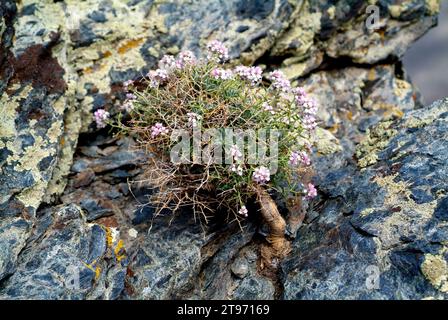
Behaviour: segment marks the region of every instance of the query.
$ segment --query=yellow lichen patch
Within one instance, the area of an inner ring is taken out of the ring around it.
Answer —
[[[112,52],[108,50],[106,50],[103,54],[103,58],[107,58],[111,56],[112,56]]]
[[[17,195],[17,199],[21,202],[22,202],[25,207],[31,207],[35,209],[37,209],[39,206],[42,200],[42,198],[45,193],[46,187],[46,183],[40,179],[38,180],[37,180],[35,185],[29,188],[25,189],[19,194]]]
[[[17,95],[10,97],[5,91],[0,99],[0,104],[2,107],[0,114],[0,137],[5,138],[14,138],[17,134],[15,124],[16,115],[16,111],[19,106],[19,101],[27,97],[32,90],[32,86],[28,85]],[[21,88],[17,85],[11,87],[11,91],[15,91]]]
[[[431,219],[434,211],[437,205],[437,199],[427,203],[417,204],[411,197],[410,185],[403,181],[393,181],[397,178],[398,174],[382,177],[375,177],[374,182],[376,182],[379,186],[383,187],[387,190],[387,194],[385,198],[383,206],[389,209],[396,207],[400,207],[400,212],[395,215],[402,215],[406,216],[406,212],[410,211],[417,212],[422,219]],[[402,217],[402,218],[406,220],[406,217]]]
[[[346,114],[347,120],[352,121],[353,119],[353,113],[352,111],[348,111]]]
[[[67,112],[64,123],[65,132],[60,139],[60,149],[58,161],[53,172],[52,177],[47,186],[46,197],[44,201],[48,202],[51,201],[53,196],[61,193],[64,191],[66,183],[65,177],[69,172],[72,164],[73,154],[73,149],[76,144],[81,126],[80,114],[76,109],[70,108]]]
[[[321,22],[322,12],[311,12],[309,6],[309,2],[304,2],[303,6],[299,7],[295,13],[296,18],[288,30],[277,40],[273,49],[273,54],[283,54],[288,51],[291,43],[299,41],[301,45],[295,47],[294,55],[297,57],[305,57],[314,43],[315,34],[319,32],[321,28]]]
[[[373,69],[372,67],[368,73],[368,79],[369,81],[373,81],[377,78],[377,74],[374,67]]]
[[[393,82],[394,91],[395,95],[400,99],[404,99],[408,94],[412,93],[412,85],[408,82],[404,80],[399,79],[395,79],[394,84]]]
[[[327,11],[328,14],[330,19],[334,19],[336,10],[336,7],[334,6],[332,6],[328,8]]]
[[[100,268],[102,267],[97,266],[95,269],[95,281],[96,281],[100,278],[102,269]]]
[[[329,130],[332,134],[336,134],[338,131],[340,127],[340,124],[339,123],[335,123],[333,126],[328,129],[328,132]]]
[[[114,250],[114,253],[117,260],[119,262],[127,256],[124,254],[120,254],[120,253],[124,247],[124,245],[123,240],[120,239],[117,244]]]
[[[392,137],[396,135],[397,131],[391,128],[392,122],[390,121],[382,122],[372,129],[367,129],[367,134],[363,141],[358,145],[356,151],[356,155],[358,159],[358,165],[363,168],[376,163],[378,159],[377,153],[386,147]]]
[[[440,115],[446,112],[448,112],[448,108],[447,99],[446,101],[436,102],[436,105],[431,108],[432,112],[430,113],[424,113],[424,116],[421,116],[418,114],[415,115],[406,119],[405,122],[405,127],[410,128],[420,128],[425,126],[439,119]]]
[[[124,54],[130,50],[134,48],[137,48],[144,40],[143,38],[140,38],[136,39],[131,39],[126,41],[118,48],[117,52],[120,54]]]
[[[55,123],[54,121],[49,129],[48,128],[47,135],[50,143],[57,143],[62,133],[62,123],[58,121],[55,121]]]
[[[425,3],[430,15],[434,15],[438,13],[439,13],[440,9],[440,0],[426,0]]]
[[[97,259],[96,259],[91,263],[90,264],[83,262],[83,263],[87,268],[95,273],[95,281],[99,280],[100,276],[101,276],[101,272],[102,270],[100,266],[97,266]]]
[[[426,279],[431,283],[434,287],[443,292],[448,292],[448,269],[447,262],[443,258],[443,257],[438,255],[426,254],[423,262],[421,266],[421,270]]]
[[[106,232],[106,242],[108,247],[112,248],[113,244],[113,240],[112,231],[109,227],[104,227],[104,228]]]
[[[31,135],[32,134],[35,140],[34,144],[25,148],[22,154],[15,154],[8,157],[7,162],[11,163],[14,161],[18,161],[18,165],[14,166],[16,171],[24,171],[28,170],[35,171],[40,161],[51,154],[50,150],[44,146],[44,142],[41,136],[36,136],[32,131]]]

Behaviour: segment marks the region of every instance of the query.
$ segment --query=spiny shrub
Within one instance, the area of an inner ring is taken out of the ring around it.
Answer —
[[[156,204],[159,211],[165,208],[176,210],[184,206],[190,206],[207,221],[210,215],[222,207],[239,221],[249,215],[246,205],[253,198],[259,203],[263,217],[270,227],[269,241],[280,256],[288,247],[284,238],[285,222],[268,192],[274,190],[284,197],[300,197],[311,198],[316,196],[316,190],[312,184],[304,183],[302,178],[310,168],[310,136],[316,125],[317,103],[307,95],[301,87],[294,88],[280,71],[270,72],[264,79],[261,67],[239,66],[232,68],[227,64],[228,51],[220,41],[213,41],[207,45],[207,58],[197,59],[191,51],[183,51],[176,57],[166,55],[160,60],[158,68],[137,81],[128,80],[124,84],[128,96],[116,121],[111,121],[106,110],[97,110],[94,115],[98,128],[110,124],[119,128],[122,132],[136,137],[142,147],[152,155],[147,172],[147,182],[158,190],[151,198],[151,203]],[[128,120],[123,122],[122,115],[127,114]],[[173,154],[178,155],[177,160],[173,160]]]

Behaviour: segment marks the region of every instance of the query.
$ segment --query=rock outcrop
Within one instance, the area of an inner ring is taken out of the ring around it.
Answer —
[[[0,298],[95,299],[231,298],[235,299],[358,298],[406,298],[445,297],[447,273],[445,247],[446,193],[446,101],[425,109],[420,103],[418,92],[407,77],[399,61],[408,46],[437,23],[438,0],[378,1],[382,21],[376,30],[365,29],[367,1],[339,1],[235,0],[225,2],[214,0],[157,2],[150,0],[61,1],[5,0],[0,3],[0,207]],[[145,155],[135,151],[132,140],[114,138],[106,131],[97,131],[92,122],[92,111],[102,107],[113,113],[124,97],[122,82],[146,73],[164,53],[175,54],[186,47],[198,53],[207,41],[216,38],[225,42],[235,63],[260,64],[267,69],[280,68],[293,80],[302,85],[319,100],[321,124],[316,141],[316,182],[319,186],[320,198],[312,203],[305,222],[288,226],[295,250],[279,267],[279,272],[268,272],[259,268],[259,246],[265,234],[256,217],[249,218],[240,232],[238,225],[224,226],[217,220],[205,233],[190,212],[173,219],[168,215],[153,219],[154,209],[146,203],[150,189],[128,182],[140,180],[145,165]],[[350,276],[353,270],[369,268],[380,273],[379,289],[371,290],[365,284],[367,273]]]
[[[422,299],[427,298],[446,299],[448,291],[448,258],[447,189],[448,163],[447,159],[448,145],[448,98],[426,108],[410,112],[397,122],[384,122],[373,129],[359,146],[357,153],[360,157],[357,164],[329,172],[319,180],[321,199],[319,203],[319,216],[311,223],[299,230],[291,257],[282,263],[284,286],[283,299]],[[368,156],[372,159],[370,165],[366,166],[362,156]]]

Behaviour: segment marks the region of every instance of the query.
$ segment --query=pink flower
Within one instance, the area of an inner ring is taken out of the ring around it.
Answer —
[[[295,87],[297,88],[293,88],[292,91],[295,97],[297,104],[301,106],[307,98],[307,95],[303,87]]]
[[[313,99],[308,97],[304,97],[301,101],[302,110],[303,118],[302,120],[304,128],[309,130],[313,130],[317,127],[317,123],[316,116],[318,109],[316,100]]]
[[[304,164],[305,166],[309,166],[311,163],[311,161],[307,153],[303,151],[297,152],[298,151],[293,151],[295,152],[292,152],[289,160],[289,164],[293,166],[296,166],[300,164]]]
[[[120,108],[121,109],[126,111],[127,112],[131,111],[134,107],[133,102],[138,98],[132,93],[127,93],[126,95],[126,99],[124,103]]]
[[[265,102],[262,104],[262,108],[266,111],[272,113],[270,114],[275,114],[275,113],[274,109],[269,103]]]
[[[167,70],[165,71],[170,72],[176,69],[177,67],[175,58],[171,55],[164,55],[158,64],[159,68],[162,69]]]
[[[231,79],[234,75],[232,71],[233,70],[224,69],[220,68],[216,68],[211,71],[211,75],[216,79],[228,80]]]
[[[240,150],[237,145],[232,145],[232,147],[230,149],[231,155],[235,161],[239,160],[240,158],[241,160],[242,154]]]
[[[258,67],[237,66],[234,71],[237,75],[239,75],[241,79],[249,81],[254,85],[261,81],[262,77],[262,68]]]
[[[260,184],[263,184],[269,181],[270,181],[270,170],[262,165],[254,170],[253,177],[252,177],[254,181]]]
[[[132,109],[133,111],[134,106],[133,104],[134,100],[126,100],[122,106],[120,107],[121,109],[126,111],[127,112],[131,111]]]
[[[161,134],[167,134],[169,132],[168,128],[164,127],[161,123],[157,123],[151,127],[151,134],[152,138],[154,138]]]
[[[196,58],[193,52],[188,50],[180,52],[176,61],[176,66],[178,69],[182,69],[187,65],[194,65],[196,62]]]
[[[276,89],[280,91],[285,93],[290,91],[291,89],[291,84],[290,82],[282,72],[277,70],[270,73],[270,78],[272,82],[272,86]]]
[[[128,80],[123,83],[123,87],[125,91],[128,91],[129,88],[128,87],[134,84],[134,81],[132,80]]]
[[[132,93],[127,93],[126,95],[126,99],[131,100],[135,100],[137,97]]]
[[[197,124],[200,120],[202,117],[199,115],[195,113],[187,113],[188,118],[188,122],[193,128],[197,126]]]
[[[248,211],[246,207],[246,206],[243,205],[238,212],[241,216],[247,217],[248,215]]]
[[[163,84],[167,81],[169,76],[168,73],[165,69],[159,69],[161,68],[155,70],[151,70],[147,75],[150,81],[150,86],[154,88],[159,86],[159,85]]]
[[[94,112],[94,119],[98,128],[102,128],[106,127],[106,123],[110,116],[110,115],[111,114],[103,109],[98,109],[98,110]]]
[[[223,62],[229,59],[228,49],[225,47],[223,43],[217,40],[213,40],[207,44],[207,49],[209,53],[207,57],[210,60],[214,59],[218,62]]]
[[[314,185],[310,183],[308,185],[306,198],[309,199],[315,198],[317,195],[317,191]]]

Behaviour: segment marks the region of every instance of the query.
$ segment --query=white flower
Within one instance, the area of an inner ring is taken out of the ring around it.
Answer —
[[[239,165],[233,164],[231,167],[231,171],[235,173],[240,176],[244,175],[243,174],[243,169],[241,165]]]
[[[243,205],[238,212],[241,216],[247,217],[248,215],[248,211],[246,207],[246,206]]]

